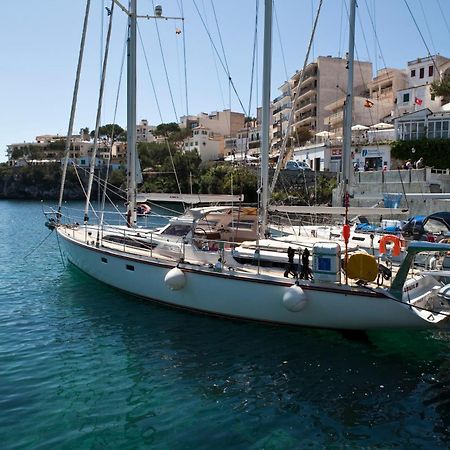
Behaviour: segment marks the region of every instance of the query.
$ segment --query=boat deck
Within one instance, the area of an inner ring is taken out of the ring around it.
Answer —
[[[108,249],[145,260],[176,264],[180,262],[199,267],[209,268],[213,270],[218,270],[211,261],[217,261],[221,255],[219,252],[211,253],[200,251],[190,252],[190,257],[185,253],[181,239],[177,242],[173,241],[167,241],[167,245],[170,249],[164,248],[166,244],[161,245],[154,248],[150,240],[147,248],[138,247],[124,243],[112,242],[101,238],[101,233],[97,243],[97,229],[91,226],[91,231],[83,226],[62,226],[61,232],[75,240],[99,248]],[[227,261],[228,256],[219,270],[226,271],[232,270],[237,273],[250,274],[256,274],[261,276],[287,279],[284,275],[285,268],[267,267],[250,264],[243,264]],[[352,287],[360,287],[363,285],[371,289],[375,289],[381,286],[389,287],[396,274],[398,269],[398,265],[389,266],[392,271],[392,276],[390,280],[382,280],[381,273],[379,277],[380,285],[375,282],[361,283],[360,281],[348,279],[347,284]],[[416,268],[410,271],[410,277],[418,277],[422,274],[422,269]],[[341,272],[341,282],[336,282],[337,284],[345,283],[345,274]],[[289,279],[294,280],[293,276],[289,274]],[[124,229],[124,234],[130,230]],[[205,257],[208,256],[209,260]]]

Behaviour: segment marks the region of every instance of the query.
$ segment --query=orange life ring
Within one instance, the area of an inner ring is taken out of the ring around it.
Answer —
[[[385,235],[380,239],[379,246],[379,253],[381,254],[385,254],[386,252],[386,245],[387,243],[391,243],[393,244],[392,255],[395,256],[399,256],[401,252],[401,240],[399,237],[392,235]]]

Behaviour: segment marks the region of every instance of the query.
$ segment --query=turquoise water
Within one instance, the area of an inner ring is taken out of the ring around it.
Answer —
[[[358,448],[444,449],[450,446],[450,340],[447,332],[394,332],[372,333],[365,339],[354,339],[332,331],[288,329],[202,317],[153,305],[108,288],[71,267],[63,267],[55,234],[51,235],[36,249],[49,232],[44,226],[40,203],[0,201],[0,448],[5,449],[98,449],[111,448],[200,449],[223,448],[249,449]]]

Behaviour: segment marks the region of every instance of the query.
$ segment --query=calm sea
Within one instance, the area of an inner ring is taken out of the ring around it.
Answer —
[[[391,449],[444,449],[450,446],[450,335],[445,332],[371,332],[366,339],[356,339],[331,331],[288,329],[208,318],[165,308],[128,296],[99,283],[70,266],[63,265],[55,235],[45,228],[40,202],[0,201],[0,448],[5,449],[139,449],[320,449],[324,448]]]

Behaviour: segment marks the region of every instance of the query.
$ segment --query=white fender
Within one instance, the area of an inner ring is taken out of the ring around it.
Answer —
[[[293,285],[284,293],[283,298],[283,303],[286,309],[293,312],[297,312],[301,310],[306,306],[307,302],[306,296],[302,288],[296,285]]]
[[[182,289],[185,285],[186,283],[186,279],[185,275],[183,271],[177,267],[175,267],[169,271],[166,275],[164,279],[164,281],[167,287],[168,287],[172,290],[178,290]]]

